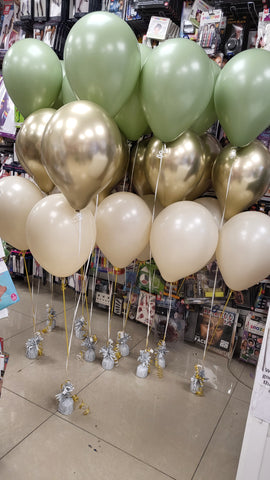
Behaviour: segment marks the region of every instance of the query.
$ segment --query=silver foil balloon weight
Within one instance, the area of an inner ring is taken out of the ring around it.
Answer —
[[[199,396],[203,396],[204,394],[204,383],[206,379],[205,375],[205,371],[202,365],[197,364],[196,366],[195,364],[195,371],[192,377],[191,376],[190,388],[191,392]]]
[[[36,332],[33,337],[27,340],[26,345],[26,357],[30,359],[35,359],[40,355],[42,355],[42,348],[41,343],[43,340],[42,336],[41,336],[40,332]]]
[[[73,412],[74,408],[74,401],[72,397],[72,392],[74,391],[74,387],[70,381],[66,381],[61,387],[61,392],[55,396],[59,403],[58,408],[59,413],[63,414],[64,415],[69,415]]]
[[[127,356],[129,355],[129,347],[127,342],[131,339],[130,335],[123,331],[119,331],[117,335],[117,340],[119,347],[119,351],[122,357]]]
[[[137,360],[141,363],[137,366],[136,375],[137,376],[141,378],[145,378],[147,377],[150,370],[151,359],[151,355],[153,352],[152,348],[149,350],[147,349],[143,350],[140,350],[140,354]]]
[[[113,340],[109,339],[106,346],[105,346],[100,349],[100,352],[103,357],[102,363],[102,367],[106,370],[112,370],[116,363],[117,364],[119,357],[118,359],[117,351],[114,347],[113,344]]]
[[[166,365],[166,361],[165,357],[168,352],[168,351],[166,348],[166,342],[163,340],[161,340],[158,344],[157,348],[155,350],[155,364],[157,368],[159,368],[164,369]]]
[[[94,361],[96,357],[95,350],[95,346],[97,342],[97,338],[96,335],[91,335],[93,336],[86,336],[81,345],[83,346],[85,350],[84,353],[84,357],[85,361],[92,362]]]
[[[76,338],[81,339],[82,339],[86,336],[85,327],[85,320],[83,316],[81,317],[75,321],[74,326],[74,330]]]
[[[54,309],[47,304],[46,307],[47,315],[47,319],[46,326],[48,330],[48,331],[52,331],[56,326],[56,313]]]

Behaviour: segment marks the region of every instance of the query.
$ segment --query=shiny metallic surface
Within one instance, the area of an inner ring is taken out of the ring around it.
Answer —
[[[199,136],[189,130],[180,136],[177,140],[166,144],[167,152],[163,157],[157,193],[158,198],[164,207],[176,202],[184,199],[192,190],[202,177],[205,166],[205,157],[202,143]],[[146,177],[154,192],[155,190],[159,172],[160,161],[158,155],[164,144],[158,139],[154,137],[149,141],[145,156],[145,169]]]
[[[255,140],[245,147],[234,147],[230,145],[226,146],[217,158],[213,166],[212,175],[212,181],[216,194],[221,206],[222,210],[225,208],[225,218],[226,220],[246,209],[261,198],[270,183],[270,154],[267,148],[259,141]],[[229,178],[230,178],[227,200],[226,195]]]

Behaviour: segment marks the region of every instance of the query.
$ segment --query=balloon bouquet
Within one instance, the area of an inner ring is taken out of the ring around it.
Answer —
[[[173,282],[196,272],[207,264],[216,253],[217,262],[226,283],[230,289],[239,290],[250,287],[270,273],[270,218],[258,212],[242,212],[261,197],[270,182],[270,153],[256,138],[270,123],[268,86],[270,74],[270,53],[263,50],[249,50],[236,55],[221,71],[197,43],[181,38],[165,40],[154,50],[138,45],[136,38],[129,26],[117,16],[106,12],[94,12],[81,18],[72,28],[66,41],[63,65],[49,47],[40,41],[29,39],[18,41],[8,50],[3,63],[3,76],[9,95],[26,119],[16,140],[16,149],[20,162],[39,187],[20,177],[0,180],[0,221],[2,238],[22,250],[29,248],[38,262],[51,274],[64,278],[74,273],[88,260],[96,243],[115,268],[126,267],[144,251],[143,259],[153,257],[164,279]],[[127,171],[129,161],[126,139],[134,142],[129,170],[135,193],[125,192],[109,193]],[[219,142],[206,131],[218,118],[232,144],[222,150]],[[212,180],[218,200],[194,201],[208,190]],[[92,214],[89,203],[99,195],[104,198]],[[151,209],[143,197],[153,194]],[[64,105],[55,110],[55,101],[60,98]],[[106,348],[112,348],[109,337]],[[53,193],[55,186],[62,193]],[[151,131],[152,137],[144,138]]]

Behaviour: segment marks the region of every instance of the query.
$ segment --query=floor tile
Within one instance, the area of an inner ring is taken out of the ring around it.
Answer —
[[[195,474],[192,478],[194,480],[218,479],[219,480],[234,480],[236,475],[237,468],[241,449],[242,440],[245,428],[246,420],[248,412],[248,405],[244,402],[235,398],[231,398],[228,404],[213,436]]]
[[[168,480],[167,476],[99,439],[88,433],[56,417],[52,417],[15,449],[2,459],[1,466],[1,475],[3,479],[22,480],[28,480],[32,478],[37,478],[40,480],[57,479],[74,480],[84,480],[89,477],[98,480],[118,480],[122,478],[132,480]]]
[[[0,402],[0,430],[1,434],[0,449],[0,458],[25,438],[30,433],[49,417],[49,413],[37,406],[31,403],[17,395],[4,388],[3,387]]]
[[[131,355],[120,360],[119,367],[105,373],[80,392],[81,399],[90,406],[91,414],[84,417],[77,408],[66,420],[80,426],[92,433],[95,432],[102,439],[109,442],[175,478],[183,480],[190,480],[202,453],[208,442],[227,401],[227,396],[213,389],[208,389],[205,397],[197,397],[190,392],[189,382],[172,374],[166,370],[161,380],[154,372],[145,379],[141,379],[135,376],[138,352],[132,351]]]

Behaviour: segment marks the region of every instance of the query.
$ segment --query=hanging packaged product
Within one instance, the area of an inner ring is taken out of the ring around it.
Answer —
[[[20,300],[17,292],[13,282],[6,266],[5,262],[2,260],[0,260],[0,310],[1,310],[7,307],[16,303]]]
[[[249,312],[246,318],[241,345],[240,358],[246,362],[255,365],[257,364],[258,359],[262,343],[264,332],[265,331],[266,317],[261,314]]]
[[[220,36],[220,26],[222,19],[223,14],[222,10],[215,10],[207,12],[203,12],[201,16],[199,32],[199,43],[208,55],[215,55],[219,48],[221,39]]]

